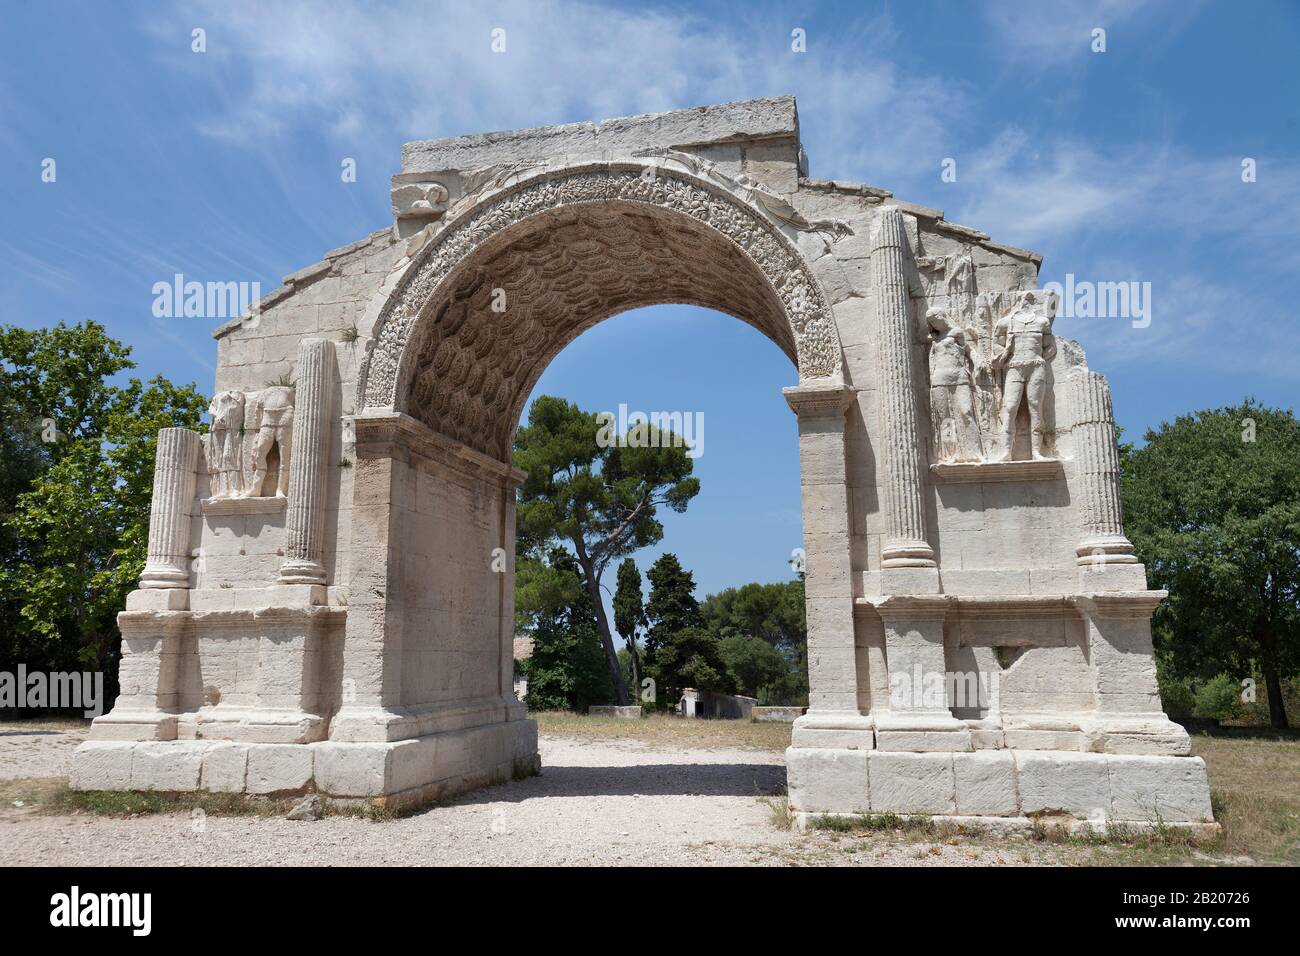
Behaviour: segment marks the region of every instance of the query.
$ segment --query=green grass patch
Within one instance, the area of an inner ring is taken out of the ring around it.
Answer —
[[[181,813],[193,813],[196,809],[208,815],[225,816],[283,816],[299,802],[303,797],[277,798],[238,794],[199,792],[76,791],[66,785],[49,793],[38,805],[43,812],[60,815],[81,814],[116,817]]]

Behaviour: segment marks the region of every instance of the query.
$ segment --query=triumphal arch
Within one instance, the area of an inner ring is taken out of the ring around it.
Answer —
[[[793,383],[784,393],[797,421],[806,559],[810,705],[786,751],[791,806],[801,815],[894,811],[1020,825],[1045,815],[1078,822],[1205,823],[1212,819],[1204,764],[1160,708],[1149,618],[1159,601],[1122,530],[1111,392],[1077,343],[1053,335],[1054,298],[1037,287],[1039,257],[871,185],[810,178],[793,98],[785,97],[580,124],[407,143],[392,189],[394,223],[291,275],[246,315],[216,330],[218,361],[209,433],[167,428],[159,436],[146,568],[122,615],[121,695],[75,756],[76,788],[288,794],[314,790],[337,800],[426,801],[537,770],[537,729],[512,691],[514,510],[520,474],[510,463],[511,440],[532,387],[551,359],[586,328],[625,310],[660,303],[689,303],[725,312],[757,328],[791,359]]]

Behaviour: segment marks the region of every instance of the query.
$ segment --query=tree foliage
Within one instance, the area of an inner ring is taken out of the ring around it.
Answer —
[[[1240,676],[1263,672],[1273,726],[1286,727],[1281,681],[1296,674],[1300,663],[1300,426],[1292,412],[1266,408],[1248,399],[1243,405],[1198,412],[1148,432],[1142,449],[1123,448],[1123,501],[1127,532],[1147,566],[1151,586],[1170,590],[1170,600],[1155,613],[1154,632],[1160,656],[1182,676],[1210,679],[1223,672]]]
[[[738,634],[732,634],[719,640],[720,658],[728,671],[735,679],[739,693],[756,698],[764,696],[766,689],[781,684],[787,677],[790,671],[789,664],[777,649],[761,637]]]
[[[537,554],[561,543],[571,547],[584,579],[597,624],[616,701],[625,705],[629,699],[601,596],[601,578],[611,563],[662,539],[664,529],[657,516],[660,506],[682,513],[699,489],[699,479],[692,477],[693,464],[683,445],[652,435],[656,447],[598,443],[600,418],[560,398],[540,396],[531,405],[528,425],[519,429],[515,439],[514,464],[529,474],[520,491],[517,518],[519,554]]]
[[[611,689],[594,613],[580,570],[571,555],[561,549],[553,549],[547,563],[530,557],[521,561],[517,570],[517,609],[534,644],[533,653],[520,669],[528,681],[526,703],[533,710],[564,709],[585,712],[588,706],[608,701]]]
[[[134,367],[128,347],[108,336],[100,324],[88,322],[45,329],[0,328],[0,412],[7,424],[0,445],[0,659],[52,670],[92,667],[114,670],[119,639],[115,618],[144,566],[157,431],[166,426],[198,427],[207,402],[191,385],[179,387],[164,378],[119,380],[122,373]]]
[[[630,669],[630,686],[639,688],[642,670],[638,642],[638,637],[646,622],[642,590],[642,578],[633,558],[627,557],[620,564],[617,571],[616,588],[613,600],[615,626],[626,645],[620,652],[620,662],[625,653],[629,667],[622,668],[626,680]]]
[[[722,659],[717,636],[704,627],[698,603],[695,597],[693,576],[683,568],[675,554],[665,552],[646,572],[652,588],[645,609],[647,621],[646,654],[646,670],[654,680],[659,700],[668,704],[676,701],[685,687],[724,693],[734,693],[735,681]]]

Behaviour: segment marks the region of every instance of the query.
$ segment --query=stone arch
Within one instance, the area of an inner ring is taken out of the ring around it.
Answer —
[[[425,244],[404,265],[367,330],[370,341],[358,388],[358,412],[399,411],[418,418],[435,431],[499,460],[508,459],[510,441],[527,395],[550,360],[582,331],[613,315],[645,305],[675,302],[697,304],[733,315],[764,332],[797,364],[801,381],[838,381],[843,373],[840,344],[826,297],[797,248],[767,216],[728,189],[668,166],[627,162],[572,166],[533,175],[479,197],[426,238]]]

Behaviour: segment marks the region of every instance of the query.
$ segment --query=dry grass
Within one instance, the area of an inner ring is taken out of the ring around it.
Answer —
[[[548,711],[529,714],[538,722],[540,734],[580,740],[587,739],[640,741],[652,746],[701,749],[744,749],[779,752],[789,746],[792,727],[790,723],[692,719],[660,714],[655,714],[638,719],[591,717],[570,712]]]
[[[1216,817],[1224,831],[1222,851],[1233,856],[1246,856],[1258,862],[1300,865],[1300,731],[1282,732],[1259,728],[1226,728],[1210,733],[1194,735],[1192,752],[1206,761]]]
[[[23,734],[47,731],[89,731],[91,719],[50,717],[28,718],[0,721],[0,736],[7,733],[18,734]]]
[[[0,818],[36,813],[64,816],[84,814],[98,816],[121,817],[201,811],[207,814],[227,816],[249,815],[260,816],[282,816],[302,798],[278,798],[212,793],[202,791],[177,793],[122,791],[79,791],[71,789],[65,777],[51,778],[31,778],[0,781]]]

